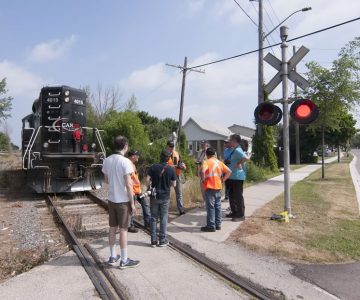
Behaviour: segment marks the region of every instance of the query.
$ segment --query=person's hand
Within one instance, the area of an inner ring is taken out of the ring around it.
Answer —
[[[239,168],[240,170],[244,167],[242,167],[242,163],[240,161],[239,164],[238,162],[236,166],[238,170]]]
[[[137,210],[134,203],[133,205],[132,203],[131,208],[131,215],[136,216],[137,214]]]

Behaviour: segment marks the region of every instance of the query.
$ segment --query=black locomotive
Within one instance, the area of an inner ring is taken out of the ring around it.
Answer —
[[[103,177],[101,170],[103,160],[106,155],[100,132],[97,128],[86,127],[86,105],[87,97],[85,91],[65,86],[43,87],[38,98],[34,101],[31,114],[22,119],[22,167],[27,172],[28,184],[38,193],[57,193],[85,191],[102,187]]]

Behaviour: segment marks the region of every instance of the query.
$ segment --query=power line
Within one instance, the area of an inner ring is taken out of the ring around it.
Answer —
[[[276,13],[270,1],[271,0],[268,0],[268,2],[270,6],[270,7],[278,21],[279,22],[281,22]]]
[[[236,0],[233,0],[237,5],[244,13],[252,22],[257,28],[258,26],[257,24],[249,15]]]
[[[253,50],[243,53],[229,57],[214,61],[206,63],[192,67],[187,68],[192,69],[214,64],[218,63],[237,58],[243,56],[258,52],[259,50],[263,50],[268,49],[272,47],[277,46],[281,44],[281,42],[275,44],[264,47],[260,49],[257,49]],[[331,26],[315,31],[287,40],[287,42],[295,41],[296,40],[309,36],[325,31],[344,25],[352,22],[360,20],[360,17],[356,17],[358,18],[353,19],[340,23]]]

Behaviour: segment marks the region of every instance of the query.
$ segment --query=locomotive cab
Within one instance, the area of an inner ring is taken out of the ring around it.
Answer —
[[[23,153],[23,168],[28,174],[29,184],[39,193],[50,193],[84,191],[102,187],[103,176],[101,172],[102,161],[106,156],[99,129],[86,127],[86,105],[87,97],[85,91],[65,86],[59,87],[46,87],[42,88],[38,99],[34,101],[32,109],[33,113],[23,119],[22,141]]]

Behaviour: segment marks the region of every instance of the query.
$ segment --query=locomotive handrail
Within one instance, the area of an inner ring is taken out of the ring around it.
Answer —
[[[48,95],[51,96],[60,96],[61,94],[61,92],[54,94],[53,94],[50,92],[48,92]]]
[[[53,106],[49,105],[48,108],[51,109],[57,109],[61,108],[61,105],[57,106]]]
[[[22,160],[23,170],[27,170],[29,166],[30,162],[28,161],[28,165],[26,169],[25,167],[25,158],[27,154],[27,153],[29,150],[30,144],[32,149],[33,143],[30,142],[32,142],[35,131],[35,129],[33,128],[27,128],[27,130],[32,130],[32,133],[30,138],[29,143],[28,143],[23,156]],[[30,154],[29,156],[29,160],[30,160]],[[39,132],[39,129],[38,130]]]
[[[49,116],[48,119],[48,120],[53,121],[60,119],[60,117],[53,118]]]
[[[97,128],[86,127],[82,127],[82,128],[91,130],[95,129],[95,134],[99,143],[101,149],[103,154],[104,154],[105,158],[106,156],[106,151],[100,134],[100,130]]]

